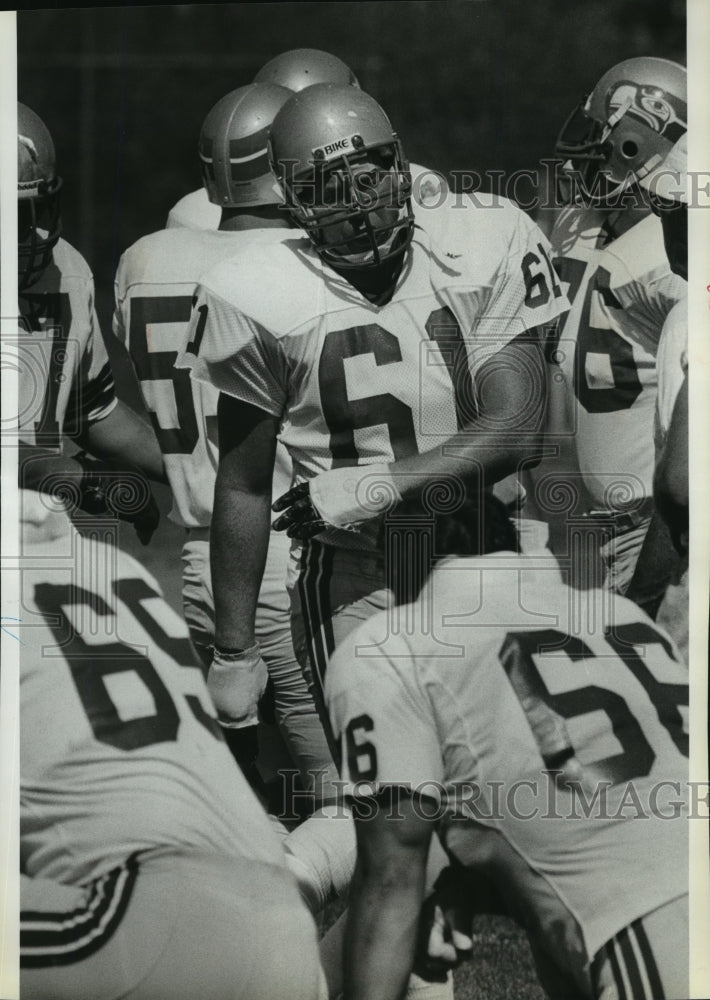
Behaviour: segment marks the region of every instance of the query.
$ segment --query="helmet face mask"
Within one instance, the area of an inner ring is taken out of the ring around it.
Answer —
[[[55,178],[45,194],[38,197],[18,201],[18,266],[19,288],[25,288],[37,279],[52,262],[52,252],[61,234],[60,201],[61,179]]]
[[[687,128],[686,75],[684,68],[667,60],[651,58],[638,58],[625,61],[607,71],[589,96],[569,116],[559,135],[555,151],[565,162],[558,193],[562,202],[588,204],[604,207],[625,207],[619,198],[639,181],[670,149]]]
[[[602,123],[590,117],[586,110],[588,95],[571,113],[563,126],[558,138],[555,149],[556,155],[563,159],[562,176],[558,178],[558,196],[562,204],[573,203],[580,188],[589,200],[589,193],[596,181],[599,187],[599,172],[609,153],[609,146],[604,137],[604,128]]]
[[[26,106],[18,103],[18,281],[20,291],[35,282],[52,262],[52,252],[61,235],[60,204],[61,179],[56,175],[54,146],[48,130],[40,118]]]
[[[413,218],[409,200],[411,181],[402,156],[397,156],[389,149],[377,149],[342,157],[325,167],[310,171],[310,180],[296,179],[290,184],[286,182],[287,203],[295,220],[307,233],[316,249],[327,262],[341,268],[376,267],[388,260],[405,252],[410,241]]]
[[[311,88],[293,98],[275,120],[270,142],[270,160],[284,192],[286,204],[298,226],[304,230],[321,258],[336,269],[374,269],[402,258],[411,242],[414,223],[410,197],[411,183],[408,164],[401,144],[380,106],[362,91],[325,85]]]

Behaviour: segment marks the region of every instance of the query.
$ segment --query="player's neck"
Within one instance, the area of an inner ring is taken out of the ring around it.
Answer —
[[[341,269],[331,263],[330,266],[356,288],[359,293],[370,302],[376,305],[386,305],[392,298],[401,274],[404,262],[404,255],[399,257],[376,268],[345,268]]]
[[[223,208],[219,229],[223,231],[245,231],[258,228],[292,228],[290,218],[281,206],[275,205],[248,208]]]
[[[605,215],[604,228],[611,238],[615,238],[619,237],[632,228],[650,214],[650,208],[645,205],[639,205],[637,206],[629,207],[619,210],[606,210]]]

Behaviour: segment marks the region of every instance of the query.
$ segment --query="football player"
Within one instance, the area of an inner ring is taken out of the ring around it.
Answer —
[[[682,299],[671,311],[665,321],[658,346],[657,365],[658,389],[655,428],[655,468],[653,484],[656,508],[655,521],[663,516],[680,559],[661,603],[656,620],[670,633],[687,660],[688,652],[689,577],[688,564],[689,495],[688,358],[688,318],[687,299]],[[667,257],[672,271],[687,281],[688,265],[688,221],[687,132],[676,143],[663,162],[640,182],[649,193],[652,210],[661,220]],[[639,557],[639,567],[645,564],[646,542]]]
[[[254,77],[254,83],[265,83],[285,88],[294,93],[314,84],[327,82],[359,87],[357,78],[347,65],[336,56],[318,49],[294,49],[280,54],[265,64]],[[169,212],[166,228],[183,227],[199,229],[218,229],[220,222],[220,206],[210,201],[205,187],[201,186],[178,201]]]
[[[603,590],[575,593],[564,583],[552,556],[518,556],[518,540],[504,509],[494,497],[479,504],[467,500],[443,516],[444,504],[432,504],[428,519],[395,510],[386,525],[390,537],[421,551],[420,583],[431,560],[436,566],[412,601],[413,577],[394,580],[404,627],[394,634],[383,613],[360,625],[334,653],[325,683],[333,728],[341,743],[343,776],[355,819],[358,853],[345,940],[345,1000],[396,1000],[414,960],[425,859],[435,830],[451,861],[450,879],[460,890],[459,910],[478,910],[477,886],[482,875],[527,930],[546,995],[557,1000],[688,996],[688,914],[687,736],[688,677],[672,642],[633,602]],[[446,943],[440,936],[438,956],[453,962],[474,948],[471,929],[459,916]]]
[[[451,197],[442,209],[412,211],[408,168],[401,143],[382,108],[368,94],[354,88],[319,84],[293,96],[277,115],[270,136],[271,158],[290,212],[311,242],[272,246],[233,258],[202,278],[191,328],[203,334],[192,377],[210,382],[222,392],[218,426],[227,428],[232,448],[222,450],[216,488],[212,564],[217,614],[216,637],[219,648],[249,649],[254,643],[254,608],[269,531],[271,466],[277,436],[292,454],[298,501],[274,526],[320,535],[304,544],[294,602],[309,643],[317,692],[330,651],[358,621],[387,605],[389,598],[376,516],[396,493],[418,492],[443,473],[475,490],[480,479],[493,483],[516,472],[520,463],[538,457],[545,396],[543,351],[547,324],[554,323],[567,304],[553,272],[547,242],[528,217],[504,199],[492,198],[488,209]],[[230,552],[249,551],[236,574]],[[351,530],[351,521],[375,518]]]
[[[284,211],[268,165],[266,147],[269,125],[291,93],[277,84],[258,83],[235,90],[218,101],[205,118],[198,143],[205,191],[222,220],[218,229],[198,231],[185,228],[158,231],[139,240],[123,254],[116,275],[114,333],[127,346],[161,449],[174,499],[170,518],[187,529],[183,552],[183,608],[193,642],[206,667],[211,663],[214,638],[214,606],[210,576],[210,528],[219,447],[217,437],[218,392],[207,384],[190,381],[189,372],[172,367],[179,352],[197,350],[205,327],[202,321],[188,343],[187,328],[196,286],[201,274],[238,251],[300,238]],[[256,721],[256,704],[268,669],[274,684],[276,716],[292,757],[307,787],[313,791],[316,773],[323,771],[336,778],[323,730],[293,650],[286,585],[289,540],[273,532],[269,542],[265,572],[258,600],[257,635],[264,661],[257,652],[230,660],[230,670],[255,670],[245,689],[230,692],[217,665],[207,679],[222,723],[230,729],[252,728]],[[290,486],[290,460],[283,446],[275,449],[274,496]],[[253,733],[230,733],[231,744],[239,741],[247,758],[253,757]],[[228,555],[235,569],[244,557],[242,550],[232,549]],[[207,321],[207,310],[201,305],[196,315]],[[222,429],[226,441],[235,429]]]
[[[158,524],[159,512],[144,476],[165,482],[162,457],[151,427],[115,395],[113,375],[95,311],[93,277],[83,257],[61,237],[60,196],[62,181],[56,173],[54,143],[43,121],[25,105],[18,102],[18,263],[20,327],[16,345],[19,380],[19,485],[55,493],[92,514],[114,515],[133,523],[142,542],[146,545]],[[62,454],[62,437],[66,434],[86,450],[74,455]]]
[[[286,51],[267,62],[256,75],[253,82],[277,85],[298,93],[307,87],[320,83],[359,87],[359,82],[350,68],[336,56],[321,50],[304,48]],[[179,226],[200,229],[217,229],[220,222],[219,207],[208,200],[206,190],[202,187],[180,199],[169,213],[165,227],[171,228]],[[416,201],[435,206],[443,199],[447,186],[445,178],[439,173],[410,163]]]
[[[34,492],[24,504],[23,540],[18,552],[3,554],[3,594],[20,594],[20,862],[21,868],[20,975],[22,997],[31,1000],[193,1000],[197,997],[231,1000],[237,995],[255,1000],[311,1000],[322,995],[316,930],[286,864],[280,839],[229,754],[183,621],[164,601],[157,583],[140,564],[119,549],[77,534],[64,513],[52,508],[52,498]]]
[[[559,409],[550,408],[547,439],[556,445],[557,456],[534,470],[530,500],[537,503],[542,520],[551,523],[551,548],[569,563],[574,557],[574,535],[589,532],[584,556],[571,569],[586,573],[590,587],[601,583],[623,594],[628,589],[653,510],[652,481],[654,462],[653,430],[657,388],[656,356],[662,327],[671,309],[687,295],[684,281],[670,270],[664,250],[662,230],[638,181],[665,156],[687,127],[686,69],[668,60],[642,57],[627,60],[606,71],[583,104],[570,115],[557,140],[556,153],[565,163],[560,191],[565,207],[559,215],[551,236],[556,266],[571,303],[552,362],[562,390]],[[666,580],[660,566],[645,583],[649,611],[662,591]],[[565,503],[560,490],[561,479],[569,495]]]

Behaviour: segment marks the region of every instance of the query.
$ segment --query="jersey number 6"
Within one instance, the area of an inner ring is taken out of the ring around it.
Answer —
[[[43,583],[35,587],[35,601],[56,638],[57,644],[68,665],[78,694],[96,740],[123,751],[138,750],[158,743],[177,741],[181,719],[170,692],[148,657],[120,641],[95,644],[88,644],[72,625],[64,609],[68,606],[84,605],[101,617],[114,615],[114,610],[98,595],[75,585]],[[159,596],[143,579],[122,579],[113,582],[114,593],[128,608],[146,631],[153,643],[170,657],[175,667],[200,670],[195,664],[188,639],[170,636],[148,611],[144,604]],[[146,692],[146,714],[129,719],[122,718],[111,697],[109,677],[126,673],[135,675]],[[194,718],[217,739],[222,740],[219,724],[204,708],[196,695],[185,694],[184,698]]]

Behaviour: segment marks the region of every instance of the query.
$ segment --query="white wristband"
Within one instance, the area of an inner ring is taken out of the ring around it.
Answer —
[[[386,512],[403,499],[386,462],[366,466],[339,468],[320,473],[310,480],[310,499],[319,516],[329,525],[343,528],[374,518]]]

